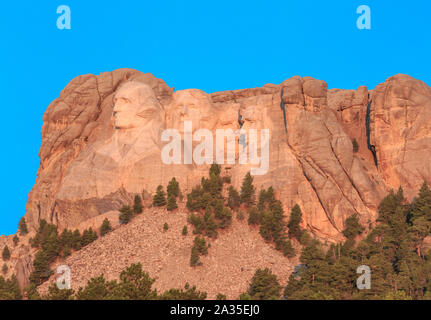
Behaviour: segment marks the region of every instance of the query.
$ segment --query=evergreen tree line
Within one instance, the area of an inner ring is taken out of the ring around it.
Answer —
[[[193,234],[205,235],[211,238],[217,238],[218,234],[218,229],[224,229],[230,226],[232,219],[232,212],[230,208],[225,205],[225,200],[222,195],[223,180],[220,176],[220,167],[218,164],[214,164],[210,167],[209,174],[209,178],[202,177],[201,184],[192,189],[191,193],[187,195],[187,199],[186,206],[191,212],[188,218],[188,222],[194,226]]]
[[[204,292],[198,291],[195,286],[191,287],[187,282],[184,288],[175,288],[159,293],[152,287],[155,280],[146,272],[142,270],[142,265],[138,263],[131,265],[121,272],[119,280],[107,281],[103,274],[89,280],[85,286],[79,288],[76,292],[72,289],[66,289],[60,290],[55,283],[51,284],[46,295],[33,294],[31,298],[35,300],[39,299],[48,300],[204,300],[208,295]]]
[[[83,231],[82,236],[79,230],[72,231],[65,228],[59,236],[56,225],[47,223],[43,218],[40,223],[39,228],[35,236],[30,239],[30,244],[34,247],[39,249],[37,252],[33,261],[33,271],[30,276],[30,284],[34,286],[38,286],[49,278],[53,273],[49,266],[59,257],[65,258],[70,255],[72,251],[76,251],[89,244],[98,238],[97,232],[93,231],[91,227]]]
[[[356,215],[349,217],[345,222],[345,228],[343,232],[347,239],[343,244],[331,244],[328,250],[317,240],[312,240],[303,247],[300,259],[302,263],[290,277],[283,296],[288,299],[387,299],[394,300],[431,299],[431,250],[424,251],[424,238],[430,235],[431,225],[431,191],[425,182],[419,192],[418,196],[410,203],[406,201],[401,188],[396,192],[392,191],[383,199],[378,208],[379,214],[375,228],[362,240],[358,240],[364,229]],[[359,290],[356,285],[356,281],[359,275],[355,272],[360,265],[370,266],[371,272],[371,289]]]

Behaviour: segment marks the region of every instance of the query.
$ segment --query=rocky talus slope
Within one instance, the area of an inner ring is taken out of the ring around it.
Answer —
[[[288,259],[279,251],[265,242],[259,234],[258,227],[249,226],[246,219],[241,221],[234,217],[231,225],[228,229],[220,231],[217,240],[210,240],[211,245],[206,256],[199,257],[203,265],[196,267],[190,267],[190,255],[194,237],[190,224],[188,235],[182,236],[182,227],[187,224],[188,212],[181,203],[180,208],[173,212],[169,212],[165,209],[157,208],[146,209],[143,213],[135,217],[129,224],[117,226],[113,231],[73,254],[64,260],[60,260],[53,265],[53,271],[59,265],[67,265],[71,272],[71,287],[76,290],[80,287],[84,287],[89,279],[103,274],[107,280],[118,279],[122,270],[133,263],[141,263],[143,267],[156,281],[154,287],[160,292],[174,288],[184,288],[186,281],[191,285],[196,285],[199,290],[207,292],[209,299],[215,299],[217,294],[221,293],[232,299],[237,299],[239,295],[247,290],[249,282],[257,268],[270,267],[280,280],[281,285],[285,285],[294,266],[298,262],[298,258]],[[55,274],[49,280],[41,285],[39,291],[45,294],[49,285],[57,279]],[[168,230],[163,230],[164,223],[168,223]]]

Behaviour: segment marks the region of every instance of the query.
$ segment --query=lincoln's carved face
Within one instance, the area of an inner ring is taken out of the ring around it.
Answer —
[[[115,122],[114,123],[116,129],[123,129],[144,128],[152,122],[155,121],[161,124],[164,120],[163,109],[154,94],[153,90],[146,84],[132,81],[126,83],[119,88],[114,99],[114,110],[113,108]]]

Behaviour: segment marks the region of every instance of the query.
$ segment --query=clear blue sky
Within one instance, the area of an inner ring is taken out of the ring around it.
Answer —
[[[0,83],[2,112],[1,167],[1,187],[0,234],[15,233],[20,217],[24,215],[27,196],[35,181],[39,162],[40,134],[43,113],[49,104],[71,79],[81,74],[99,73],[125,67],[152,73],[177,89],[198,88],[207,92],[261,86],[267,83],[278,83],[295,75],[310,76],[327,81],[329,87],[353,89],[363,85],[373,88],[391,75],[405,73],[431,84],[431,0],[329,0],[237,1],[231,0],[201,1],[105,1],[46,0],[40,1],[2,1],[0,13],[1,51],[1,72]],[[356,26],[357,17],[356,8],[363,4],[371,6],[372,30],[359,30]],[[67,4],[71,10],[71,30],[57,30],[57,6]]]

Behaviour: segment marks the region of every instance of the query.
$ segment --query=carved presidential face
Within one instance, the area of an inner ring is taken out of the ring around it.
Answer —
[[[183,134],[184,125],[184,121],[192,121],[193,129],[205,128],[210,130],[214,128],[218,120],[216,109],[213,105],[208,95],[203,91],[195,89],[176,91],[173,96],[173,101],[170,106],[167,117],[167,122],[169,127],[177,129],[181,133]]]
[[[155,122],[162,123],[164,120],[163,109],[156,97],[152,89],[146,84],[132,81],[126,83],[119,88],[114,99],[114,122],[115,128],[120,130],[137,128],[142,129]]]

